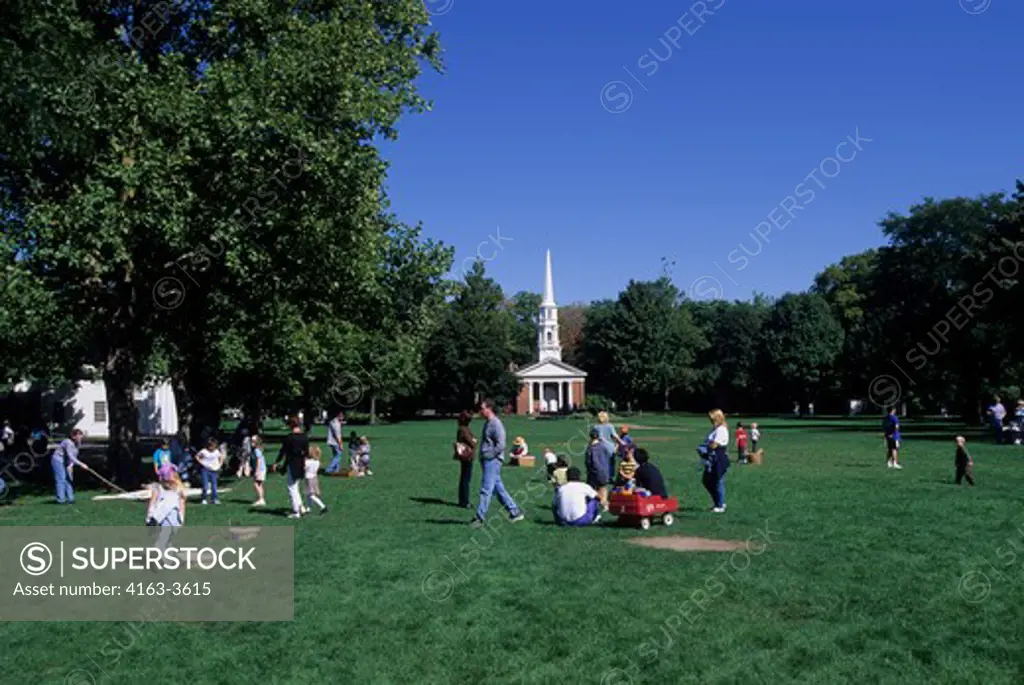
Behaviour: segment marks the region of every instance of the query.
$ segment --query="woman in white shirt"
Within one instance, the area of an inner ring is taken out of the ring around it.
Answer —
[[[714,428],[708,435],[704,444],[707,448],[704,463],[703,485],[711,496],[713,501],[712,512],[722,513],[726,510],[724,477],[729,467],[729,461],[726,451],[729,440],[729,435],[724,413],[719,409],[714,409],[707,414]]]

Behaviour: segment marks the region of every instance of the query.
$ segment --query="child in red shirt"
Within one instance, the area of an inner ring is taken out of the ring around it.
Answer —
[[[747,463],[748,460],[746,454],[748,443],[748,435],[743,426],[742,422],[738,422],[735,436],[738,454],[738,463],[743,464]]]

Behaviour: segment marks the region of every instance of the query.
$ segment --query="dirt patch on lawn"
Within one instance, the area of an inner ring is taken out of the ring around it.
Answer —
[[[639,537],[628,540],[630,543],[646,547],[683,552],[726,552],[744,548],[747,544],[741,541],[734,541],[683,536],[664,536],[660,537]]]
[[[622,425],[628,426],[630,430],[643,430],[664,431],[687,432],[692,432],[692,429],[670,426],[654,426],[640,425],[629,423],[623,423]]]

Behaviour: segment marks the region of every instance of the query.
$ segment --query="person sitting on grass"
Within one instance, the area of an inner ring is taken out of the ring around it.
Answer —
[[[652,495],[656,495],[666,499],[669,496],[665,482],[660,471],[654,464],[649,461],[649,454],[647,450],[643,448],[637,448],[635,451],[635,459],[638,465],[636,472],[636,480],[639,487],[649,491]]]
[[[552,505],[555,520],[557,524],[566,526],[579,527],[598,523],[600,519],[599,506],[599,497],[597,491],[588,484],[581,482],[581,474],[579,468],[572,467],[567,470],[567,482],[556,490]]]
[[[638,465],[635,459],[634,454],[635,448],[631,443],[625,449],[618,467],[618,477],[613,492],[631,495],[635,493],[641,496],[646,496],[650,494],[645,491],[641,492],[637,491],[636,471]]]
[[[510,453],[511,458],[517,462],[521,457],[529,456],[529,448],[527,443],[522,436],[517,436],[513,442],[513,447]]]
[[[958,436],[954,439],[957,446],[955,457],[956,477],[955,484],[960,485],[965,477],[969,486],[973,487],[975,483],[973,476],[973,459],[967,450],[965,445],[966,441],[963,436]]]
[[[554,462],[549,464],[547,468],[548,470],[549,480],[556,488],[566,483],[567,479],[568,463],[564,456],[560,455],[556,457]]]

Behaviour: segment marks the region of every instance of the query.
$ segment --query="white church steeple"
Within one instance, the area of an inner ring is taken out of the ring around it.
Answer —
[[[538,329],[538,361],[553,359],[561,361],[561,347],[559,339],[557,306],[554,298],[553,281],[550,250],[547,250],[546,267],[543,297],[539,312]]]

